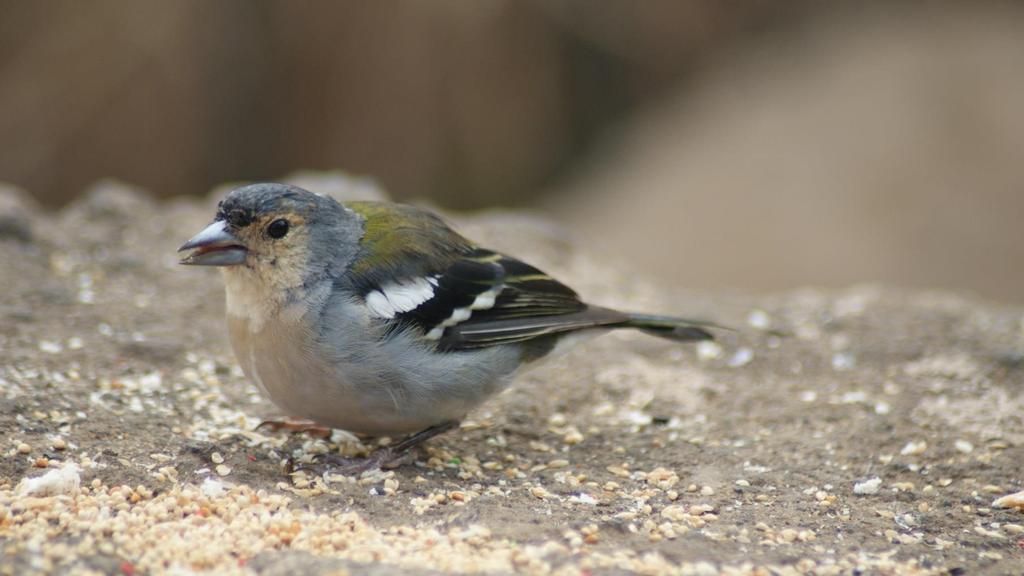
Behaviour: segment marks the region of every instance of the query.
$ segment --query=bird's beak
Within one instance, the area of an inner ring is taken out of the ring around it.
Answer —
[[[229,230],[226,222],[218,219],[193,237],[179,248],[178,252],[192,250],[194,251],[179,262],[184,265],[231,266],[239,265],[245,262],[248,251],[245,245]]]

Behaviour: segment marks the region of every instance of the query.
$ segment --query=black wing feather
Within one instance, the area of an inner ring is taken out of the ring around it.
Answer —
[[[398,314],[388,321],[394,325],[388,333],[397,333],[393,328],[412,327],[427,335],[447,321],[453,325],[445,327],[437,339],[439,349],[452,351],[521,341],[558,331],[574,329],[585,320],[579,315],[588,309],[573,290],[534,267],[519,260],[476,247],[441,270],[424,274],[434,280],[434,295],[414,309]],[[457,310],[471,307],[478,297],[489,292],[494,293],[494,303],[489,307],[470,310],[470,318],[454,323],[451,319]],[[365,288],[366,293],[381,287],[372,285]]]
[[[546,336],[594,327],[620,325],[629,322],[629,316],[614,310],[585,306],[577,312],[545,316],[536,316],[502,319],[484,322],[468,321],[446,330],[441,346],[451,350],[465,350],[527,341]]]
[[[399,314],[396,318],[399,322],[416,326],[427,333],[450,317],[458,309],[470,306],[477,297],[502,284],[505,271],[493,262],[483,262],[471,259],[461,259],[437,276],[437,283],[433,297],[411,311]]]

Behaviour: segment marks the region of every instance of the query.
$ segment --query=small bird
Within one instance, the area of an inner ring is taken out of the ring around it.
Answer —
[[[565,337],[628,327],[681,342],[711,339],[713,324],[665,316],[627,313],[584,303],[574,290],[521,260],[479,246],[456,233],[437,215],[412,206],[382,202],[343,202],[286,184],[260,183],[234,189],[220,202],[214,221],[178,249],[191,252],[181,264],[221,267],[225,286],[227,321],[232,349],[245,374],[285,414],[327,427],[374,435],[415,434],[362,460],[339,465],[355,470],[388,464],[423,441],[457,426],[469,411],[507,386],[518,368],[544,357]]]

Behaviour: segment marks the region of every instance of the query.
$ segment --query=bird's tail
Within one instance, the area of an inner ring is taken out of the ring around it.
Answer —
[[[691,341],[714,340],[714,335],[707,329],[725,329],[725,328],[709,322],[665,316],[642,314],[628,314],[628,320],[620,325],[624,327],[637,329],[651,335],[677,341]]]

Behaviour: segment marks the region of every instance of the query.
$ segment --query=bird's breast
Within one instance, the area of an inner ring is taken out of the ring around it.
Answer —
[[[238,362],[247,376],[273,404],[287,416],[313,420],[321,425],[358,432],[389,434],[395,432],[408,432],[429,426],[433,421],[425,424],[407,414],[409,398],[407,394],[390,392],[384,383],[375,379],[363,364],[338,360],[337,356],[322,349],[301,318],[296,321],[295,315],[282,310],[282,314],[271,316],[257,327],[245,318],[228,316],[228,324],[232,346]]]
[[[518,354],[512,349],[495,349],[465,354],[440,355],[403,338],[375,339],[368,334],[361,316],[335,313],[321,316],[323,309],[307,300],[293,302],[255,321],[250,315],[228,314],[228,326],[232,346],[238,361],[247,376],[285,415],[313,420],[325,426],[373,434],[391,434],[413,432],[444,421],[461,418],[473,407],[502,388],[519,362]],[[332,328],[328,330],[321,326],[325,322]]]

